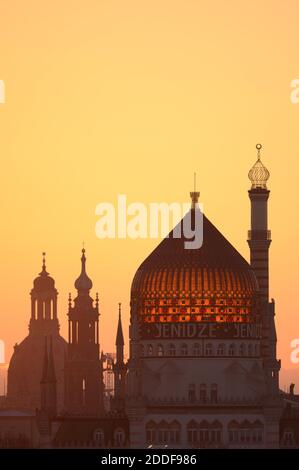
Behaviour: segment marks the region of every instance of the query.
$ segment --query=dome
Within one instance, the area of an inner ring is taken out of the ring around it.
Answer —
[[[252,188],[258,189],[266,189],[266,184],[270,176],[270,174],[266,167],[263,164],[260,159],[260,150],[262,149],[262,145],[257,143],[256,148],[258,152],[258,158],[256,162],[250,170],[248,174],[249,179],[252,183]]]
[[[46,272],[42,272],[34,281],[34,289],[40,291],[47,291],[55,289],[55,282],[53,278],[49,276],[50,275]]]
[[[80,292],[89,292],[93,285],[91,279],[87,276],[86,269],[86,263],[85,250],[83,247],[82,252],[81,262],[82,266],[81,269],[81,273],[80,275],[75,282],[75,288]]]
[[[252,321],[256,312],[256,295],[258,291],[258,285],[256,277],[251,267],[247,262],[207,218],[203,214],[203,243],[200,249],[185,249],[185,237],[175,238],[172,231],[145,260],[138,269],[133,280],[131,290],[131,300],[136,306],[139,316],[144,322],[164,321]]]
[[[15,346],[14,352],[11,358],[8,371],[8,399],[10,405],[25,409],[30,409],[34,411],[40,407],[40,384],[42,376],[45,342],[45,335],[29,335],[19,344]],[[53,344],[53,350],[57,380],[58,409],[62,410],[63,406],[64,378],[64,359],[67,349],[67,342],[59,335],[51,335]]]
[[[47,292],[53,290],[55,290],[55,282],[53,278],[49,276],[49,274],[46,270],[45,257],[45,253],[43,253],[43,261],[42,270],[38,277],[34,279],[33,283],[34,287],[34,290],[40,292]]]

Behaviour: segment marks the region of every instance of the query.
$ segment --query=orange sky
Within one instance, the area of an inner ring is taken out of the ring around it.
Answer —
[[[299,249],[298,193],[299,106],[290,102],[290,81],[299,77],[298,42],[299,1],[253,0],[206,0],[52,0],[0,0],[0,77],[6,84],[6,104],[0,104],[1,212],[0,277],[0,338],[6,341],[8,359],[14,343],[25,337],[30,311],[29,293],[33,279],[40,270],[42,250],[47,251],[47,269],[55,277],[59,295],[59,315],[64,336],[66,332],[67,293],[74,290],[73,283],[79,272],[82,240],[86,243],[88,272],[100,294],[101,308],[101,341],[104,351],[114,347],[118,300],[123,302],[125,327],[128,323],[130,284],[135,270],[156,244],[157,240],[98,240],[95,235],[95,206],[102,201],[115,202],[118,194],[127,194],[128,202],[185,202],[192,187],[192,171],[197,171],[201,198],[207,215],[247,259],[246,231],[249,227],[248,170],[255,160],[255,144],[260,140],[264,147],[263,160],[271,172],[270,223],[273,239],[271,250],[271,295],[277,302],[278,351],[285,369],[292,368],[299,375],[299,367],[290,363],[290,341],[299,336],[297,304]]]

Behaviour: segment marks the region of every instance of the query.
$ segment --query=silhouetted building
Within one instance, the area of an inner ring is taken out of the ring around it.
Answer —
[[[58,410],[62,410],[64,403],[64,359],[67,343],[59,334],[59,324],[57,314],[57,292],[54,279],[50,277],[46,270],[45,259],[43,255],[43,263],[42,270],[38,277],[34,280],[34,285],[31,291],[31,316],[29,326],[29,334],[20,344],[16,344],[14,350],[9,366],[8,373],[7,405],[14,408],[34,411],[40,407],[40,383],[43,365],[45,337],[48,336],[52,338],[53,357],[56,365],[57,383],[57,404]]]
[[[119,314],[117,331],[116,340],[116,359],[113,365],[114,379],[114,396],[112,400],[112,409],[121,410],[125,410],[126,381],[127,366],[124,361],[124,340],[122,327],[121,316],[121,305],[119,302]]]
[[[86,273],[86,264],[85,249],[83,249],[81,260],[82,266],[80,275],[75,284],[78,294],[74,301],[74,306],[70,298],[68,315],[69,321],[69,341],[65,367],[65,403],[67,412],[72,415],[91,416],[98,416],[104,411],[103,406],[103,380],[102,363],[99,357],[99,319],[98,294],[96,298],[95,304],[89,293],[92,286],[92,282]]]
[[[58,430],[52,442],[52,447],[59,448],[126,448],[130,446],[129,422],[125,414],[120,412],[108,412],[97,418],[79,417],[69,417],[61,418]]]

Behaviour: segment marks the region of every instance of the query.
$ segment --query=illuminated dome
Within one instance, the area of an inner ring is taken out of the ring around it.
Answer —
[[[260,152],[262,148],[262,144],[257,144],[256,147],[258,154],[258,158],[256,162],[250,170],[248,174],[249,179],[252,183],[252,188],[255,188],[266,189],[266,184],[270,176],[270,174],[266,167],[265,167],[261,161],[260,156]]]
[[[132,304],[137,310],[137,315],[145,322],[186,322],[190,321],[245,322],[255,321],[258,311],[257,298],[258,286],[256,276],[248,263],[207,218],[203,214],[203,243],[200,249],[185,249],[185,237],[175,238],[172,231],[145,260],[138,269],[133,280],[131,290],[131,298]]]

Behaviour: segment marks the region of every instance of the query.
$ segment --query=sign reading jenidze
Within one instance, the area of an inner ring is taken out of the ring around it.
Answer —
[[[141,339],[171,339],[214,338],[255,339],[261,338],[261,325],[256,324],[236,323],[219,324],[215,323],[156,323],[151,324],[145,324],[141,325]]]

